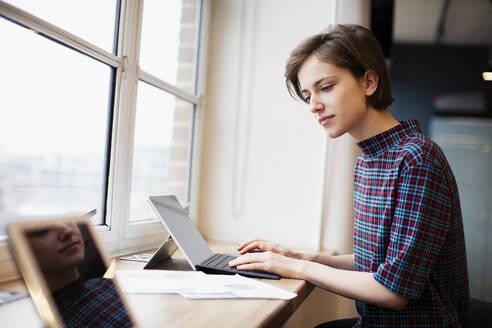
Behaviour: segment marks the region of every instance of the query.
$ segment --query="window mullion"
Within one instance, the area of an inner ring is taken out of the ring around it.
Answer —
[[[117,239],[117,249],[112,249],[112,253],[120,253],[128,249],[141,249],[156,246],[159,239],[145,238],[134,240],[130,243],[126,242],[128,231],[132,229],[129,222],[129,207],[131,190],[135,123],[138,73],[138,63],[143,5],[143,1],[122,1],[122,21],[120,37],[120,56],[125,59],[124,72],[122,68],[117,73],[119,83],[113,128],[113,143],[110,166],[110,184],[108,190],[108,203],[107,224],[111,226],[114,235]]]
[[[139,69],[138,72],[138,76],[140,80],[160,89],[167,92],[172,94],[180,98],[196,105],[198,105],[200,101],[199,97],[196,96],[178,87],[166,82],[151,74]]]
[[[206,88],[206,80],[208,64],[208,60],[209,26],[210,22],[211,0],[202,0],[200,3],[200,9],[198,14],[200,18],[199,37],[197,44],[198,53],[197,54],[198,61],[196,75],[196,94],[200,97],[200,101],[195,107],[194,115],[193,138],[193,149],[191,156],[193,161],[190,174],[190,188],[189,197],[190,201],[189,208],[189,216],[197,225],[197,218],[199,198],[200,182],[200,165],[199,161],[201,157],[202,141],[202,134],[204,122],[204,111],[203,111],[205,100],[204,96]]]

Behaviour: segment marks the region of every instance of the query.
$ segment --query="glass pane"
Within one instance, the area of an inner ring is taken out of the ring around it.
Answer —
[[[118,0],[86,0],[82,1],[76,0],[5,0],[9,3],[77,36],[109,52],[113,52],[113,46],[115,35],[117,4]]]
[[[190,161],[192,122],[194,105],[178,99],[172,95],[145,83],[139,81],[138,90],[133,163],[132,188],[130,206],[130,221],[156,218],[147,201],[149,195],[175,194],[182,204],[188,204],[188,188]]]
[[[0,54],[0,87],[2,94],[0,101],[0,230],[9,222],[16,219],[24,219],[29,216],[47,216],[98,209],[98,213],[93,219],[95,223],[102,223],[102,205],[104,200],[106,144],[108,120],[108,102],[112,69],[108,66],[49,40],[0,17],[0,42],[3,46]]]
[[[199,24],[198,20],[199,0],[146,0],[144,4],[142,30],[140,58],[140,65],[143,70],[166,81],[194,93],[196,58],[196,47],[197,33]]]

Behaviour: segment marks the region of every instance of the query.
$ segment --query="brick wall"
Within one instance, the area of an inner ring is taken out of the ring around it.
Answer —
[[[192,126],[192,122],[194,105],[183,100],[177,99],[175,109],[173,139],[169,172],[168,192],[176,195],[183,202],[188,201],[188,184],[189,176]],[[194,93],[196,65],[196,51],[198,32],[199,16],[199,4],[200,0],[182,0],[182,8],[180,38],[180,45],[179,49],[177,83],[178,86],[190,92]]]

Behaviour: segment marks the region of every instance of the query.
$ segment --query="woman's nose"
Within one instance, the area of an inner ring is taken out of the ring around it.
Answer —
[[[323,106],[321,103],[313,99],[310,104],[311,108],[311,112],[314,113],[318,112],[318,111],[322,110]]]
[[[63,224],[63,223],[58,226],[58,235],[61,240],[63,240],[69,237],[73,232],[72,226],[69,224]]]

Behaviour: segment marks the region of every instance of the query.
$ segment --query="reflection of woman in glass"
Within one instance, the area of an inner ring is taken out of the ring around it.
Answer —
[[[122,327],[128,327],[132,325],[128,314],[123,305],[112,280],[99,277],[84,281],[80,277],[78,266],[84,262],[85,256],[85,244],[79,228],[74,222],[59,222],[49,226],[31,230],[27,232],[28,240],[43,273],[59,311],[63,318],[66,327],[105,327],[109,326]]]
[[[84,241],[76,224],[71,222],[57,223],[50,226],[35,230],[31,230],[27,234],[28,239],[35,256],[43,272],[48,285],[51,291],[55,291],[60,288],[79,278],[79,274],[77,266],[84,261],[85,254]]]

